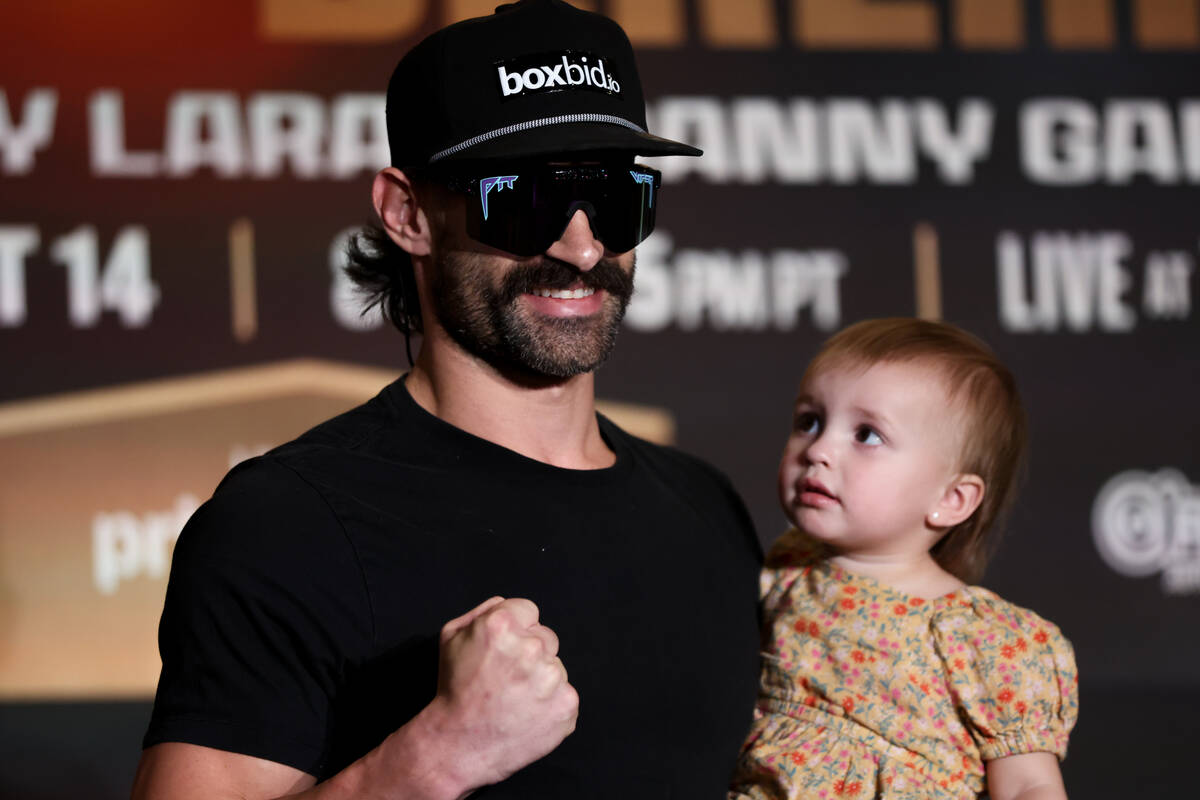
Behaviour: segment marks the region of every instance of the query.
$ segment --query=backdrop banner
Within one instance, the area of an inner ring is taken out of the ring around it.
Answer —
[[[767,546],[784,529],[773,482],[800,373],[822,339],[844,325],[870,316],[913,315],[950,320],[983,337],[1016,372],[1032,419],[1032,458],[1025,486],[986,585],[1057,622],[1075,645],[1085,688],[1200,689],[1200,369],[1195,270],[1200,250],[1200,0],[612,0],[590,4],[622,23],[637,48],[652,132],[704,148],[703,158],[646,159],[664,172],[657,231],[639,247],[636,295],[614,355],[598,374],[599,394],[639,431],[705,457],[733,477]],[[363,316],[341,268],[347,235],[370,218],[370,177],[387,162],[383,89],[399,55],[436,27],[492,9],[479,0],[215,0],[184,2],[47,0],[7,10],[0,34],[0,578],[0,700],[150,698],[157,676],[156,627],[174,537],[229,467],[370,396],[407,367],[403,339],[374,313]]]

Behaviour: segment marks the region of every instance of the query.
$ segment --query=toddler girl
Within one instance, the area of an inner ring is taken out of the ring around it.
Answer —
[[[998,518],[1010,502],[1025,443],[1025,419],[1012,375],[980,341],[951,325],[908,319],[881,319],[854,324],[828,340],[804,374],[779,472],[779,497],[794,527],[771,549],[764,572],[764,668],[755,722],[738,766],[731,797],[774,798],[966,799],[986,789],[992,799],[1066,797],[1058,767],[1077,713],[1077,679],[1072,650],[1055,625],[977,585]]]

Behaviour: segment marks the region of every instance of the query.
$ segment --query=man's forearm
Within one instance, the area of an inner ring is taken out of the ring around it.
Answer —
[[[464,745],[446,718],[443,706],[436,700],[414,718],[390,735],[377,747],[330,779],[305,791],[286,796],[292,800],[457,800],[484,784],[483,777],[470,775],[464,768],[473,761],[464,757]]]
[[[144,751],[134,785],[133,800],[271,800],[281,798],[335,800],[366,798],[370,800],[457,800],[477,788],[502,781],[517,770],[547,755],[574,729],[579,700],[557,655],[557,636],[538,622],[537,607],[528,600],[496,597],[448,623],[442,628],[438,692],[432,702],[374,749],[325,782],[315,785],[313,776],[283,763],[199,745],[172,742],[156,745]]]
[[[132,800],[279,800],[286,798],[309,800],[341,800],[345,798],[394,798],[398,800],[456,800],[487,781],[486,777],[462,773],[461,766],[479,763],[468,757],[470,742],[461,742],[441,719],[442,711],[437,700],[374,749],[324,783],[314,785],[313,776],[283,764],[238,753],[193,744],[168,742],[144,750],[132,788]]]

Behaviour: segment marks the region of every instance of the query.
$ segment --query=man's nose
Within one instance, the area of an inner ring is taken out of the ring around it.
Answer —
[[[546,250],[546,255],[574,266],[582,272],[589,271],[604,256],[604,246],[595,236],[591,228],[589,217],[583,209],[577,209],[571,217],[560,238]]]

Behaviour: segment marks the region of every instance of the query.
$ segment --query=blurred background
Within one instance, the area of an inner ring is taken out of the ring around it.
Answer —
[[[774,473],[800,371],[823,338],[847,323],[884,314],[945,318],[980,335],[1016,370],[1033,423],[1029,477],[985,584],[1058,623],[1077,648],[1083,708],[1063,774],[1074,797],[1189,797],[1200,700],[1200,367],[1195,275],[1200,249],[1200,0],[599,0],[585,5],[618,19],[636,45],[652,131],[705,148],[704,158],[656,162],[665,175],[657,232],[639,248],[637,293],[614,357],[599,372],[599,396],[635,429],[706,457],[729,474],[750,507],[765,546],[784,529],[774,497]],[[339,269],[346,234],[370,219],[369,180],[387,162],[383,88],[400,54],[447,22],[492,11],[493,2],[437,0],[47,0],[6,7],[0,43],[0,798],[127,797],[159,669],[155,637],[172,545],[183,522],[229,467],[372,395],[407,367],[402,338],[374,316],[361,317]]]

